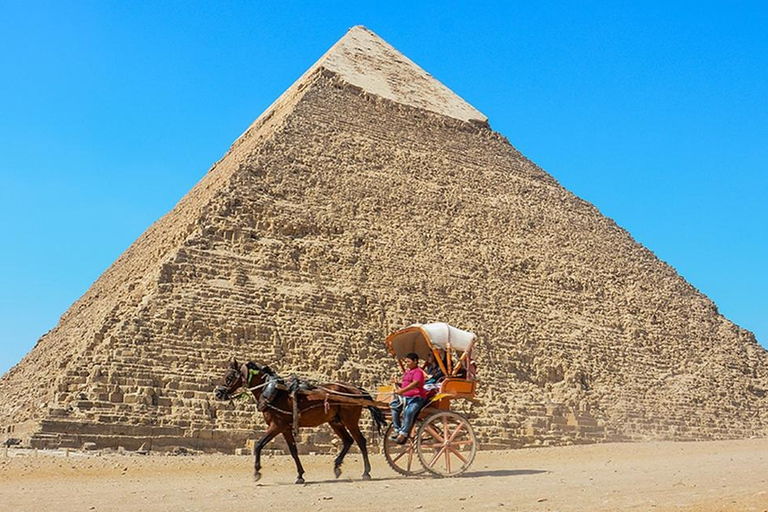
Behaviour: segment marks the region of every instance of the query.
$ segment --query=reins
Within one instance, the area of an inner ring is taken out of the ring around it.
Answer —
[[[243,391],[231,397],[231,400],[237,400],[242,398],[246,395],[253,397],[252,396],[251,392],[258,389],[265,387],[269,382],[265,382],[259,385],[251,387],[243,388]]]
[[[333,394],[341,396],[356,397],[363,397],[363,393],[361,390],[357,393],[344,393],[339,391],[335,391],[319,385],[315,385],[316,388],[325,392],[329,394]],[[342,383],[335,382],[331,384],[347,387],[353,387]]]
[[[315,404],[297,412],[302,413],[321,406],[325,406],[326,410],[330,405],[348,406],[351,404],[346,404],[341,402],[329,403],[327,395],[336,395],[357,398],[364,398],[363,392],[353,393],[346,393],[329,389],[323,386],[313,384],[313,387],[326,393],[326,398],[323,403]],[[263,388],[270,383],[268,382],[264,382],[256,386],[244,388],[241,392],[231,397],[230,400],[239,400],[245,398],[246,396],[253,397],[252,391]],[[266,406],[274,410],[284,414],[290,415],[294,414],[290,411],[287,411],[275,406],[271,403],[267,403]],[[334,382],[333,384],[344,386],[344,384]]]
[[[347,393],[330,389],[326,387],[307,380],[306,382],[315,389],[322,391],[326,393],[325,399],[322,403],[314,404],[306,408],[296,412],[299,414],[318,407],[324,406],[326,410],[332,405],[345,406],[350,404],[338,403],[329,403],[328,399],[330,395],[335,395],[356,398],[364,398],[364,391],[360,390],[356,393]],[[258,385],[250,387],[244,387],[242,391],[235,395],[231,396],[230,401],[244,399],[246,396],[255,397],[251,392],[265,387],[271,382],[265,381]],[[241,369],[240,373],[244,378],[244,382],[249,383],[252,377],[261,371],[248,368],[248,373],[245,377]],[[264,404],[269,408],[286,415],[293,415],[293,412],[284,410],[269,403]],[[354,386],[338,382],[333,382],[332,385],[348,388],[354,388]],[[296,398],[291,394],[294,402]]]

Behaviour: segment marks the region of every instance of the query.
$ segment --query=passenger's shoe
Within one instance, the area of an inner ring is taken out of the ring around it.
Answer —
[[[396,443],[401,445],[406,443],[406,442],[408,438],[403,434],[399,434],[395,440]]]

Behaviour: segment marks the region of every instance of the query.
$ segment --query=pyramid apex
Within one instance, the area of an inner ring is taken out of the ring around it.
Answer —
[[[419,108],[465,121],[487,122],[488,118],[369,29],[361,25],[357,25],[350,28],[344,36],[328,50],[309,71],[321,67],[337,74],[345,81],[368,92],[399,103]]]

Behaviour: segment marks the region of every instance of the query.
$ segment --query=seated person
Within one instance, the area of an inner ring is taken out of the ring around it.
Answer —
[[[425,382],[424,387],[427,392],[438,389],[439,388],[439,384],[444,378],[444,374],[433,353],[430,352],[424,365],[422,368],[425,374]],[[438,349],[438,353],[443,361],[444,366],[446,364],[445,353],[443,349]]]
[[[390,438],[399,444],[404,444],[408,438],[418,412],[427,401],[424,385],[424,372],[418,366],[418,355],[410,352],[405,358],[407,369],[403,375],[400,386],[397,385],[395,377],[392,378],[395,396],[390,404],[392,416],[393,433]],[[403,417],[401,422],[401,412]]]

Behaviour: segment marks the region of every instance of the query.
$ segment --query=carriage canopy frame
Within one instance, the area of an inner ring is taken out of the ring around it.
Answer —
[[[474,366],[472,358],[472,351],[476,338],[474,333],[462,330],[442,322],[425,324],[414,324],[391,334],[386,338],[385,342],[390,352],[398,361],[400,365],[404,370],[403,359],[411,352],[418,354],[421,359],[426,359],[431,352],[441,369],[446,376],[456,376],[461,369],[465,370],[467,379],[473,380]],[[460,355],[457,362],[454,366],[451,354],[452,349]],[[439,352],[440,348],[448,354],[444,359]]]

